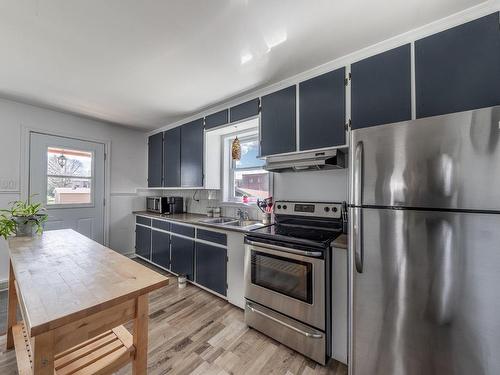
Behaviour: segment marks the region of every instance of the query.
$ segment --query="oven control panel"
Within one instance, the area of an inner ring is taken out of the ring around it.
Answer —
[[[325,202],[318,203],[316,202],[307,202],[285,201],[276,201],[274,207],[274,213],[278,215],[286,215],[307,216],[316,217],[335,218],[340,219],[342,216],[342,203],[334,202],[329,203]]]

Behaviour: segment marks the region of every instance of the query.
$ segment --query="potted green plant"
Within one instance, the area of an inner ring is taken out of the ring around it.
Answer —
[[[9,203],[10,208],[0,210],[0,235],[6,239],[11,235],[16,234],[16,236],[33,236],[36,234],[41,234],[43,231],[43,223],[47,220],[48,216],[45,212],[45,209],[41,203],[30,203],[30,199],[26,201],[19,200]]]

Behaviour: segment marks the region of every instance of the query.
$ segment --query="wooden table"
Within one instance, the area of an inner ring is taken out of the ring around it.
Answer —
[[[47,231],[40,237],[17,237],[9,240],[10,260],[8,311],[7,350],[15,346],[19,374],[110,374],[132,360],[133,374],[146,374],[148,338],[148,293],[168,284],[167,278],[99,244],[72,230]],[[133,320],[133,336],[121,325]],[[16,315],[18,304],[24,321],[17,322]]]

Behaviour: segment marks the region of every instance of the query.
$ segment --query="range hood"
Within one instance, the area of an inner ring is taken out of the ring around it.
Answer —
[[[313,170],[340,169],[345,167],[346,154],[341,150],[334,149],[330,150],[311,152],[297,153],[286,155],[266,157],[266,166],[263,168],[271,172],[283,172]]]

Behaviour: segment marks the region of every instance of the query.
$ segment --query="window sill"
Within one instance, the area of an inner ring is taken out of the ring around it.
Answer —
[[[257,207],[256,203],[248,203],[229,201],[223,201],[225,202],[220,202],[220,206],[229,207],[242,207],[253,208],[257,208]]]

